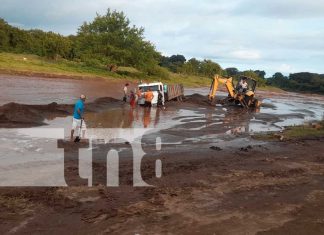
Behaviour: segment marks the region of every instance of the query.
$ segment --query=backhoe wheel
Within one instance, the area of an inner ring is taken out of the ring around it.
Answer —
[[[256,108],[260,108],[262,104],[262,102],[257,99],[254,99],[253,106]]]
[[[244,99],[243,99],[245,104],[247,108],[252,106],[254,98],[251,96],[249,96],[245,95]]]
[[[213,107],[216,103],[216,99],[214,98],[215,99],[210,99],[208,100],[210,105],[213,105]]]

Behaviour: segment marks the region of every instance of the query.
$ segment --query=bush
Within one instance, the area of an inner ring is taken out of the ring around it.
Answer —
[[[142,70],[146,75],[151,76],[158,77],[158,78],[167,80],[171,78],[170,77],[168,70],[158,65],[151,65],[153,66],[148,66],[144,68],[142,68]]]
[[[83,60],[85,66],[99,68],[103,68],[104,66],[100,60],[91,58],[88,58]]]

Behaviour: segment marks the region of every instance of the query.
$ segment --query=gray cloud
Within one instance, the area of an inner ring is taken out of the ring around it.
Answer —
[[[323,0],[308,1],[302,0],[261,0],[263,1],[257,0],[245,0],[238,4],[233,13],[238,14],[242,14],[251,16],[252,15],[257,15],[263,17],[283,18],[281,19],[289,18],[297,19],[304,18],[323,18],[324,4]]]
[[[324,14],[324,0],[310,1],[306,2],[301,0],[287,0],[283,1],[275,0],[217,0],[204,0],[200,1],[192,0],[94,0],[51,0],[1,0],[0,16],[9,22],[23,28],[38,28],[58,32],[66,35],[76,33],[77,29],[83,22],[92,20],[97,12],[102,14],[109,8],[124,11],[130,19],[131,23],[145,28],[145,35],[147,39],[154,43],[159,51],[166,55],[183,54],[188,58],[193,57],[201,59],[206,58],[213,59],[224,67],[235,66],[241,69],[266,69],[269,74],[281,69],[285,72],[289,71],[302,71],[310,68],[315,72],[323,72],[322,66],[323,56],[317,52],[324,50]]]

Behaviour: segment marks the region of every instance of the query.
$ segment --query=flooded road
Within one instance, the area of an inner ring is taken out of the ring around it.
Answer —
[[[100,97],[112,97],[118,99],[122,99],[122,89],[125,81],[121,80],[100,80],[96,79],[92,80],[68,79],[60,78],[49,78],[29,77],[5,75],[0,75],[0,105],[2,105],[11,102],[26,104],[46,104],[54,102],[68,104],[72,103],[82,94],[87,94],[89,102]]]
[[[239,108],[225,107],[218,105],[213,108],[196,105],[196,107],[189,107],[177,103],[167,104],[166,110],[156,109],[147,110],[142,108],[131,109],[128,104],[125,104],[95,113],[91,112],[86,112],[86,120],[89,128],[157,128],[158,130],[167,129],[173,127],[182,128],[188,130],[195,130],[204,128],[210,126],[219,127],[210,129],[214,132],[221,133],[228,133],[271,131],[275,131],[279,130],[285,126],[302,124],[307,121],[318,120],[322,120],[324,113],[324,96],[316,95],[312,96],[294,93],[284,92],[280,93],[261,91],[257,91],[257,97],[263,101],[263,107],[255,112],[247,111]],[[1,84],[0,87],[0,105],[11,102],[30,104],[47,104],[52,102],[72,104],[78,97],[82,93],[88,96],[87,104],[99,97],[112,97],[118,99],[122,98],[122,90],[124,81],[92,80],[85,80],[25,77],[0,75]],[[70,129],[71,117],[66,118],[56,118],[53,120],[47,120],[48,127],[63,128]],[[204,96],[208,94],[209,88],[189,88],[185,90],[185,95],[191,95],[196,93]],[[218,92],[216,96],[220,99],[227,94],[223,92]]]
[[[157,137],[161,138],[163,144],[163,151],[174,152],[184,149],[197,148],[208,148],[212,145],[216,144],[222,148],[242,147],[248,144],[263,144],[259,142],[253,143],[246,137],[256,133],[282,130],[285,126],[302,124],[308,121],[323,119],[324,101],[324,96],[311,96],[293,93],[278,93],[259,91],[256,95],[263,100],[263,105],[260,110],[250,111],[237,107],[217,105],[213,107],[196,103],[184,102],[167,102],[165,110],[157,108],[147,109],[141,107],[131,108],[128,103],[116,105],[96,112],[86,112],[85,117],[88,129],[95,130],[99,128],[138,129],[150,130],[149,142]],[[2,163],[0,167],[0,181],[3,185],[15,185],[16,180],[27,174],[32,169],[36,169],[43,174],[31,174],[24,182],[18,181],[19,185],[28,185],[32,182],[36,183],[46,178],[47,185],[62,186],[62,178],[57,177],[58,181],[50,181],[53,174],[62,175],[62,149],[57,149],[56,138],[69,138],[72,119],[70,116],[51,119],[45,120],[46,126],[32,128],[14,129],[0,128],[0,135],[0,159]],[[73,103],[81,93],[85,93],[89,98],[86,105],[96,98],[107,96],[119,99],[122,95],[123,81],[105,81],[99,80],[89,81],[83,80],[18,77],[1,75],[0,95],[1,103],[15,102],[29,104],[47,104],[52,102],[63,103]],[[205,98],[208,93],[208,88],[191,88],[185,90],[185,95],[200,94],[199,98]],[[220,92],[216,94],[220,98],[226,96],[225,92]]]

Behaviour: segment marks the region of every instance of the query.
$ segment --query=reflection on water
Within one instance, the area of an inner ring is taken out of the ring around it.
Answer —
[[[159,108],[154,107],[152,108],[146,108],[139,106],[132,108],[127,105],[123,105],[122,107],[108,110],[98,113],[85,113],[85,119],[89,128],[158,128],[158,129],[170,127],[171,121],[181,111],[171,110],[162,110]],[[178,122],[172,122],[173,125]]]

